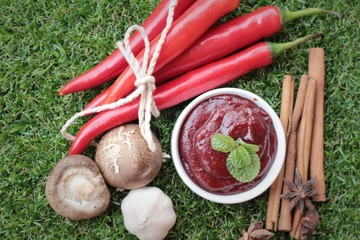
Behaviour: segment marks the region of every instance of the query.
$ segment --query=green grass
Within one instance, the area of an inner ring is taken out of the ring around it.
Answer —
[[[59,97],[57,93],[61,86],[105,57],[114,49],[115,42],[121,38],[126,28],[133,24],[142,22],[158,4],[159,0],[89,1],[81,0],[73,1],[44,0],[38,1],[3,0],[0,9],[0,129],[0,239],[136,239],[125,230],[120,209],[121,201],[127,192],[120,193],[113,190],[110,207],[101,217],[81,222],[69,221],[56,214],[48,205],[44,193],[45,182],[56,162],[67,154],[70,143],[59,134],[61,126],[104,88],[104,86],[82,93]],[[246,75],[226,86],[243,88],[254,92],[266,99],[279,113],[281,93],[281,82],[285,73],[295,75],[297,85],[300,75],[307,73],[308,47],[324,47],[326,52],[325,121],[325,168],[328,201],[316,204],[321,215],[318,233],[311,239],[360,239],[360,198],[359,179],[360,175],[359,128],[360,67],[359,14],[360,5],[357,0],[341,1],[300,1],[290,0],[283,4],[291,10],[302,9],[306,7],[321,7],[342,12],[346,18],[339,20],[332,16],[308,17],[287,25],[282,32],[269,40],[280,42],[287,41],[320,31],[325,34],[325,38],[314,40],[281,55],[274,64]],[[233,205],[222,205],[203,200],[188,189],[179,178],[171,161],[165,163],[152,185],[160,187],[173,200],[178,219],[176,224],[169,234],[169,239],[238,239],[242,229],[248,226],[254,219],[265,220],[267,201],[266,193],[249,202]],[[159,118],[153,120],[152,128],[161,140],[164,151],[169,152],[170,133],[177,116],[186,104],[182,104],[162,112]],[[281,5],[283,1],[252,1],[245,1],[231,16],[247,13],[260,6],[275,4]],[[70,129],[74,134],[87,119],[81,119]],[[289,234],[277,233],[273,239],[290,239]],[[93,159],[94,151],[90,150],[85,153]]]

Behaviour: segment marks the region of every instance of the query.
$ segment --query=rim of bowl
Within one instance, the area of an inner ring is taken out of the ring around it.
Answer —
[[[275,180],[279,174],[285,159],[286,144],[284,131],[280,120],[278,116],[271,106],[267,102],[257,95],[249,91],[237,88],[221,88],[217,89],[211,90],[202,94],[190,102],[184,109],[179,116],[172,131],[171,142],[171,153],[173,162],[177,172],[184,183],[195,193],[203,198],[217,203],[230,204],[245,202],[254,198],[260,195],[268,189]],[[277,152],[273,164],[263,180],[250,190],[240,193],[228,195],[223,195],[211,193],[198,186],[186,173],[180,157],[178,146],[179,135],[181,127],[185,119],[192,109],[200,103],[209,98],[218,95],[222,95],[224,94],[233,94],[250,100],[266,111],[270,115],[276,132],[278,144],[277,145]]]

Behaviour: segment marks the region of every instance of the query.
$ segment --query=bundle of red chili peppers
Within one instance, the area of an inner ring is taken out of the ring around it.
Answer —
[[[154,72],[157,88],[152,95],[159,110],[166,109],[233,80],[253,70],[271,64],[277,55],[284,51],[319,35],[319,34],[310,35],[289,43],[279,44],[267,42],[255,43],[260,40],[271,36],[280,31],[284,24],[300,17],[312,14],[328,13],[338,15],[338,13],[316,8],[312,8],[294,12],[282,10],[275,6],[261,7],[252,13],[242,16],[221,24],[214,25],[221,17],[237,8],[240,0],[220,0],[216,1],[200,0],[178,0],[174,16],[174,21],[163,46]],[[85,109],[91,108],[116,101],[128,95],[134,88],[135,76],[118,49],[93,68],[77,77],[64,86],[58,94],[62,95],[82,91],[96,86],[117,77],[116,81],[111,86],[96,97]],[[81,154],[96,137],[110,129],[136,119],[139,99],[113,110],[107,110],[96,115],[83,126],[76,136],[68,154]],[[155,10],[143,24],[145,30],[151,43],[150,55],[152,54],[162,29],[165,27],[169,0],[162,0]],[[138,33],[134,33],[130,40],[133,52],[137,59],[141,62],[144,46],[142,39]]]

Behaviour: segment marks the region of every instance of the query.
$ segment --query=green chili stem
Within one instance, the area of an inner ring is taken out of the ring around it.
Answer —
[[[292,11],[285,9],[282,10],[282,23],[285,24],[296,19],[300,18],[304,16],[320,14],[331,14],[336,16],[341,19],[344,16],[340,13],[335,11],[331,11],[323,9],[317,8],[307,8],[307,9],[296,11]]]
[[[312,34],[302,38],[300,38],[296,40],[291,42],[281,43],[276,43],[268,42],[271,52],[273,57],[276,57],[283,52],[287,50],[295,47],[312,39],[318,37],[323,37],[323,33],[315,33],[317,34]]]

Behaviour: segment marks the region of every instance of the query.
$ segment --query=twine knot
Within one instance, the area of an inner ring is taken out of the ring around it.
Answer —
[[[137,78],[134,84],[137,88],[142,87],[140,86],[146,87],[142,85],[146,85],[146,86],[149,90],[154,91],[156,88],[155,82],[155,78],[152,76],[148,76],[146,75],[142,77],[138,79]]]
[[[117,42],[117,46],[127,61],[136,78],[134,84],[136,87],[135,91],[134,91],[125,98],[117,100],[116,102],[96,107],[79,112],[70,118],[62,128],[60,132],[66,138],[70,140],[74,140],[73,136],[66,132],[67,128],[78,118],[89,114],[98,113],[107,110],[114,109],[131,102],[140,96],[140,102],[138,111],[139,125],[142,135],[147,142],[150,150],[155,152],[156,148],[150,127],[151,115],[156,117],[160,114],[153,99],[153,92],[156,88],[155,79],[152,75],[163,44],[164,44],[167,34],[171,27],[173,20],[175,8],[177,4],[177,0],[171,0],[168,11],[168,15],[166,21],[166,25],[162,32],[158,41],[154,52],[149,63],[150,47],[150,42],[143,27],[136,25],[134,25],[128,28],[125,34],[123,42],[121,41]],[[145,46],[142,62],[141,65],[132,52],[129,40],[131,35],[134,31],[138,31],[142,36]]]

